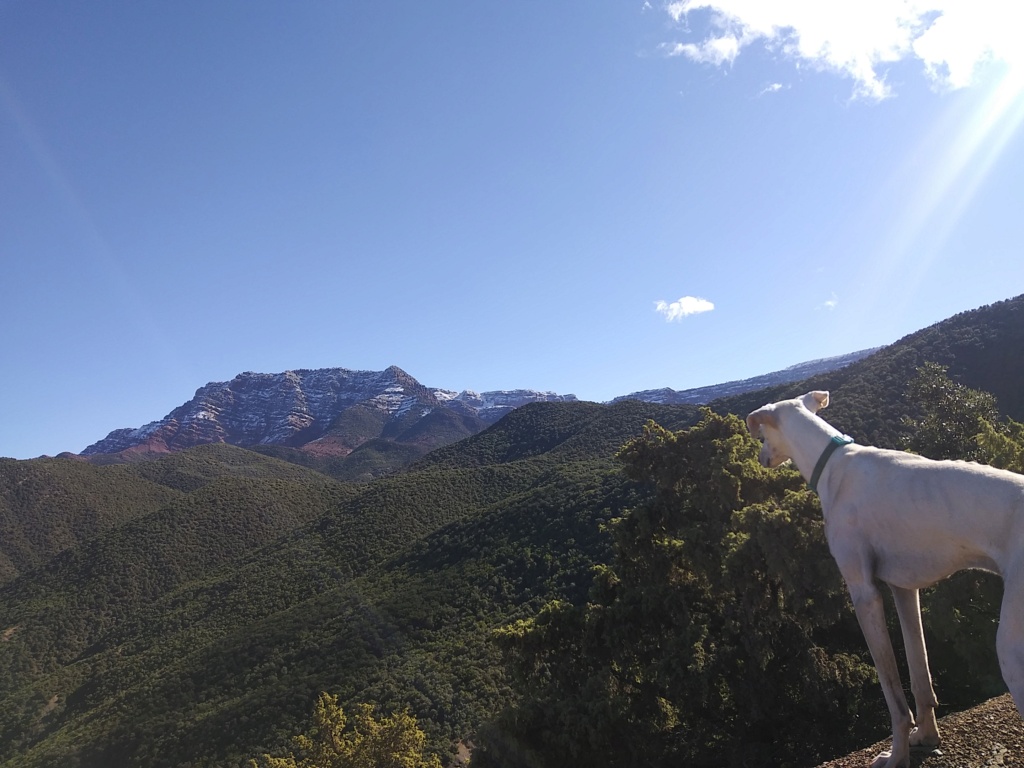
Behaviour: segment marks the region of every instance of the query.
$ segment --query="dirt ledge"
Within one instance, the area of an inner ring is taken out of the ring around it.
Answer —
[[[1024,723],[1008,693],[966,711],[949,715],[938,720],[942,742],[940,746],[941,755],[912,755],[911,768],[1024,768]],[[880,751],[888,748],[890,742],[886,740],[845,757],[821,764],[818,768],[866,768]]]

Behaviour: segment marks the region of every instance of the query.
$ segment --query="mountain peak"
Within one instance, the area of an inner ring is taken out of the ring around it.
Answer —
[[[453,432],[449,426],[445,440],[475,433],[513,409],[531,402],[576,398],[529,390],[458,394],[445,390],[428,388],[394,364],[383,371],[359,371],[343,368],[299,369],[273,374],[246,371],[225,382],[211,382],[196,390],[194,397],[161,419],[140,427],[115,430],[83,451],[82,456],[122,453],[167,453],[202,444],[224,442],[244,447],[278,445],[304,449],[320,454],[346,454],[368,441],[385,435],[396,440],[415,423],[437,410],[451,410],[451,422],[463,425]],[[431,444],[420,429],[416,434],[417,444]]]
[[[385,369],[384,373],[394,377],[397,379],[409,379],[415,381],[413,377],[401,368],[395,365],[392,365]]]

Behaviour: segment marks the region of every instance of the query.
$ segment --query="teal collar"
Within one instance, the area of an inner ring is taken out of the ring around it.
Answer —
[[[835,435],[831,439],[818,460],[808,484],[811,490],[817,493],[817,484],[829,459],[838,448],[855,442],[853,438],[845,435]]]

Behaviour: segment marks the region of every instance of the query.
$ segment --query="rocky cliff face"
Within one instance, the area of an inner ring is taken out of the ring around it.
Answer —
[[[341,368],[289,371],[277,374],[243,373],[228,382],[213,382],[199,389],[192,399],[160,420],[138,428],[119,429],[82,451],[83,456],[128,452],[157,453],[181,450],[197,445],[223,442],[241,446],[280,445],[306,449],[318,454],[344,455],[368,440],[383,436],[400,439],[419,421],[435,411],[449,411],[466,435],[478,431],[513,409],[530,402],[557,400],[575,400],[575,396],[525,390],[477,393],[469,391],[460,393],[425,387],[401,369],[393,366],[382,372],[356,371]],[[425,440],[422,428],[416,434]]]

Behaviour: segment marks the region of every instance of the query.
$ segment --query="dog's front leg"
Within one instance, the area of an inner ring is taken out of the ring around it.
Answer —
[[[858,580],[851,583],[848,578],[848,585],[858,621],[871,653],[892,721],[893,739],[891,751],[879,754],[872,763],[872,768],[909,768],[909,736],[914,724],[900,681],[894,653],[885,621],[883,599],[874,580]]]
[[[890,585],[900,621],[911,679],[911,689],[914,697],[917,712],[916,727],[910,735],[911,746],[936,747],[940,740],[935,714],[935,708],[938,702],[932,685],[922,624],[918,590],[901,588]]]

